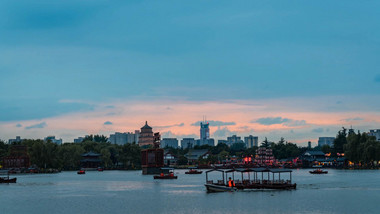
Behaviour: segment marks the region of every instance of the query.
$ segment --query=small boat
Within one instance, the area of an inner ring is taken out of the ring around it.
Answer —
[[[9,171],[2,171],[1,174],[7,174],[7,176],[5,177],[0,177],[0,183],[16,183],[17,179],[18,178],[9,178]]]
[[[80,170],[76,172],[78,173],[76,174],[85,174],[85,170]]]
[[[195,167],[189,167],[189,171],[186,171],[185,174],[202,174],[202,171],[196,169],[198,168]]]
[[[309,173],[314,174],[326,174],[329,172],[327,171],[322,170],[320,169],[316,169],[312,171],[309,171]]]
[[[97,171],[102,172],[103,172],[103,168],[102,167],[98,167],[97,170]]]
[[[174,175],[174,169],[172,168],[161,168],[162,173],[161,171],[160,175],[156,175],[155,174],[154,179],[177,179],[177,176]]]
[[[213,184],[205,184],[206,190],[209,192],[232,192],[237,190],[237,188],[235,187],[231,187],[219,185]]]

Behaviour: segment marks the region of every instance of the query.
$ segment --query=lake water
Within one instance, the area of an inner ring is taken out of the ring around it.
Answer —
[[[297,190],[281,191],[266,190],[262,191],[211,193],[206,193],[204,185],[205,181],[205,174],[197,175],[184,175],[185,170],[177,170],[178,180],[154,180],[152,175],[142,175],[140,171],[120,171],[88,172],[84,175],[78,175],[74,172],[65,172],[54,174],[17,175],[17,184],[0,184],[0,214],[30,213],[35,214],[46,214],[59,213],[72,214],[81,213],[85,214],[120,213],[232,213],[238,214],[243,213],[380,213],[380,170],[357,171],[349,170],[331,170],[325,175],[310,175],[307,170],[293,170],[293,181],[297,183]]]

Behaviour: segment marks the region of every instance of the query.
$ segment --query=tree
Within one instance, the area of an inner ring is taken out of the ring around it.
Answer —
[[[268,148],[271,144],[272,143],[268,141],[266,137],[265,136],[265,140],[262,142],[261,147]]]
[[[333,145],[333,155],[336,156],[338,152],[339,153],[344,153],[344,145],[348,144],[347,143],[347,138],[346,140],[347,132],[346,134],[347,128],[346,130],[343,126],[342,128],[343,129],[339,131],[336,138],[335,139]]]

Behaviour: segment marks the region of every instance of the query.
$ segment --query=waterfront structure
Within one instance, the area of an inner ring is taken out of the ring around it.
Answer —
[[[332,147],[335,139],[335,137],[319,137],[318,144],[319,147],[322,147],[324,145],[330,145],[328,146]]]
[[[97,153],[90,151],[90,152],[82,154],[81,167],[87,169],[95,169],[99,167],[100,167],[101,161],[100,156],[101,158],[101,155]]]
[[[367,133],[369,134],[367,135],[372,136],[376,137],[377,142],[378,141],[380,141],[380,129],[375,129],[377,130],[369,130],[371,131]]]
[[[249,135],[248,137],[244,137],[244,141],[247,148],[258,147],[258,137],[256,136]]]
[[[199,159],[200,158],[207,159],[209,155],[209,151],[206,149],[203,149],[199,150],[189,150],[189,152],[184,155],[188,160],[188,163],[191,164],[196,164]]]
[[[18,143],[22,141],[23,139],[22,140],[20,136],[16,136],[16,138],[14,139],[9,139],[8,142],[10,144],[14,143]]]
[[[147,146],[152,145],[153,147],[154,142],[154,138],[152,129],[153,128],[148,125],[147,120],[145,124],[141,129],[139,137],[139,143],[138,141],[139,146]]]
[[[110,143],[114,144],[123,145],[129,143],[129,144],[134,143],[138,143],[138,140],[140,132],[141,131],[135,130],[135,133],[129,132],[122,133],[118,132],[111,134],[108,140]]]
[[[56,144],[62,144],[62,139],[56,139],[55,136],[48,136],[44,138],[44,141],[47,142],[49,141]]]
[[[4,157],[3,160],[3,168],[7,169],[14,168],[26,168],[30,167],[30,158],[27,151],[27,146],[19,145],[11,145],[10,150],[10,155]]]
[[[263,147],[261,147],[257,149],[256,152],[255,162],[259,164],[260,165],[270,165],[274,163],[275,161],[275,156],[274,158],[272,149]]]
[[[178,142],[177,138],[163,138],[160,142],[160,147],[163,148],[170,147],[174,148],[178,148]]]
[[[172,166],[177,165],[178,158],[173,153],[168,150],[164,150],[164,164],[168,166]]]
[[[196,144],[196,140],[193,138],[183,138],[181,141],[181,148],[184,149],[189,148],[193,148]]]
[[[200,125],[201,126],[200,131],[200,139],[209,139],[210,136],[209,131],[209,123],[207,122],[208,123],[204,122],[201,122]]]

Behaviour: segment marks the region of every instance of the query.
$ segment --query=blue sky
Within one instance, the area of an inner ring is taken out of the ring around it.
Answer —
[[[73,113],[94,111],[99,103],[112,103],[116,100],[136,101],[150,99],[188,100],[196,102],[211,101],[226,102],[232,100],[297,99],[316,97],[328,97],[340,111],[347,111],[339,104],[363,99],[367,102],[349,111],[379,113],[380,77],[380,13],[380,3],[376,1],[359,2],[355,1],[237,1],[94,1],[16,1],[0,1],[0,121],[4,123],[39,120]],[[283,115],[268,115],[261,118],[277,118]],[[216,121],[220,118],[209,118]]]

